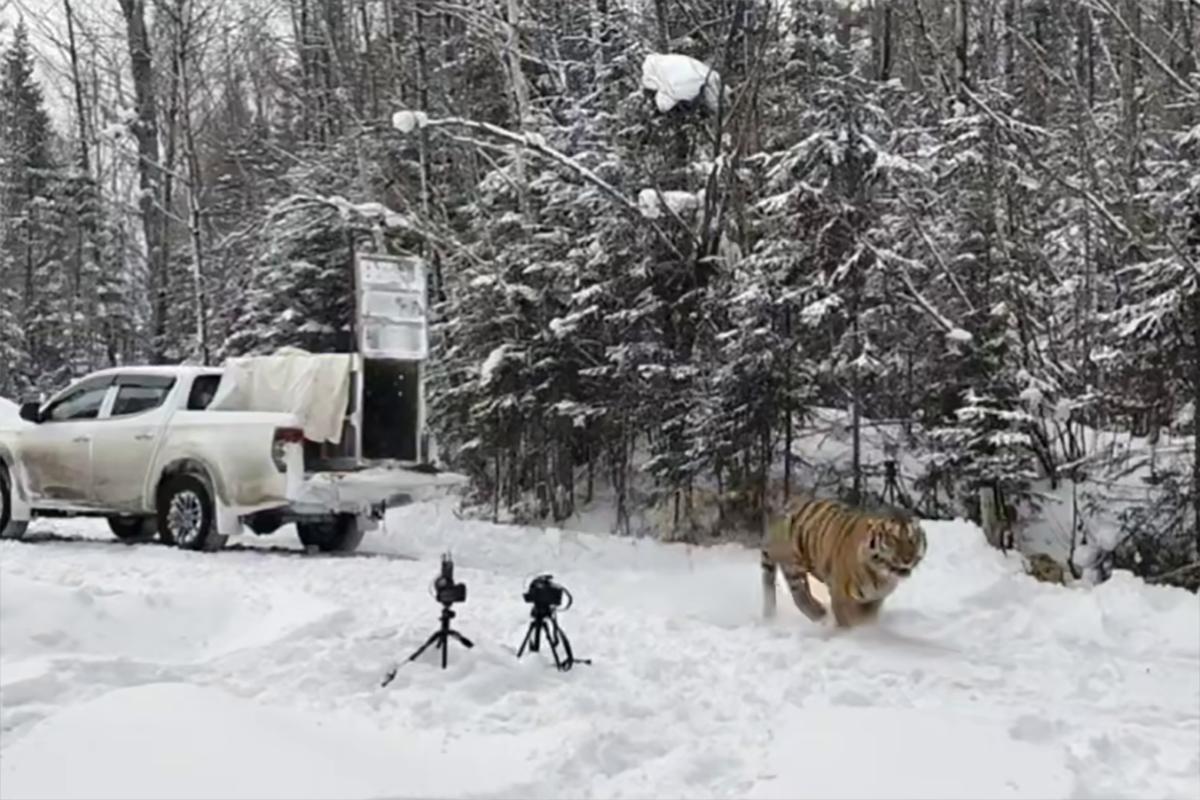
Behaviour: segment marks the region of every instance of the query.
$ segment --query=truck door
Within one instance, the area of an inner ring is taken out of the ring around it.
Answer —
[[[149,509],[144,497],[148,471],[158,449],[172,404],[166,402],[177,382],[174,376],[119,374],[116,380],[116,394],[109,412],[96,423],[93,436],[92,467],[93,490],[97,504],[103,509],[133,513]]]
[[[93,501],[91,478],[92,435],[102,408],[112,388],[113,375],[104,375],[81,382],[50,402],[42,411],[40,423],[21,433],[20,456],[33,500],[37,506],[59,509],[89,508]]]

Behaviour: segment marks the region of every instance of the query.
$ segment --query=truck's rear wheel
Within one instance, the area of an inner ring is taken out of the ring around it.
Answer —
[[[179,475],[166,479],[160,489],[157,506],[157,522],[159,534],[163,541],[184,549],[210,551],[218,550],[224,546],[227,537],[219,534],[216,527],[215,508],[210,491],[203,481],[192,475]]]
[[[12,520],[12,502],[13,486],[6,466],[0,463],[0,538],[7,539],[21,539],[24,535],[28,526],[28,522],[20,522]]]
[[[297,522],[296,526],[300,540],[307,547],[314,547],[323,552],[352,552],[357,549],[365,534],[365,527],[355,514],[337,514],[331,518],[308,522]]]
[[[110,529],[117,538],[126,543],[145,543],[153,540],[158,531],[157,520],[152,517],[125,517],[111,516],[106,519]]]

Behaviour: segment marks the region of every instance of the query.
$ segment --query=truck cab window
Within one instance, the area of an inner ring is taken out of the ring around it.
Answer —
[[[196,376],[190,392],[187,406],[187,410],[206,410],[214,397],[221,379],[220,374]]]
[[[97,418],[105,397],[111,385],[111,377],[100,381],[85,383],[52,404],[47,410],[45,419],[54,422]]]
[[[126,416],[140,413],[151,410],[161,405],[171,389],[171,384],[151,386],[129,385],[121,385],[111,412],[112,417]]]

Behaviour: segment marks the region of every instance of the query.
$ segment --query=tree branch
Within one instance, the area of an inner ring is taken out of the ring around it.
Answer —
[[[493,124],[457,117],[441,118],[422,118],[418,123],[418,127],[435,128],[459,128],[496,137],[532,151],[570,170],[608,196],[632,219],[649,227],[656,237],[681,261],[686,261],[686,257],[662,228],[642,215],[637,205],[617,189],[594,172],[567,155],[546,144],[538,134],[519,134]]]

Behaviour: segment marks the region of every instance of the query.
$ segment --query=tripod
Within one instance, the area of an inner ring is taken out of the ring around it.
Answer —
[[[419,649],[409,657],[408,661],[415,661],[428,647],[436,642],[441,652],[441,665],[443,669],[447,668],[448,659],[449,639],[452,637],[468,648],[473,648],[473,644],[469,639],[450,627],[450,622],[456,615],[449,605],[444,604],[442,610],[440,618],[440,626]],[[381,685],[385,687],[395,678],[399,668],[398,665],[389,670]]]
[[[532,620],[517,655],[518,659],[522,656],[527,646],[530,652],[539,652],[542,635],[550,645],[557,669],[563,672],[569,671],[575,663],[591,664],[591,660],[575,658],[568,638],[558,624],[554,610],[535,605],[532,612]],[[561,641],[566,658],[560,658],[557,647]]]
[[[890,459],[884,462],[885,474],[885,484],[883,492],[883,501],[895,505],[901,505],[912,510],[912,503],[910,499],[905,493],[899,482],[897,464],[895,460]]]
[[[440,621],[440,629],[432,634],[426,642],[415,652],[409,657],[408,661],[415,661],[428,647],[436,642],[438,647],[441,651],[441,660],[443,669],[447,668],[448,650],[448,641],[452,637],[468,648],[473,648],[473,643],[461,634],[450,627],[450,622],[456,615],[449,605],[443,605]]]

